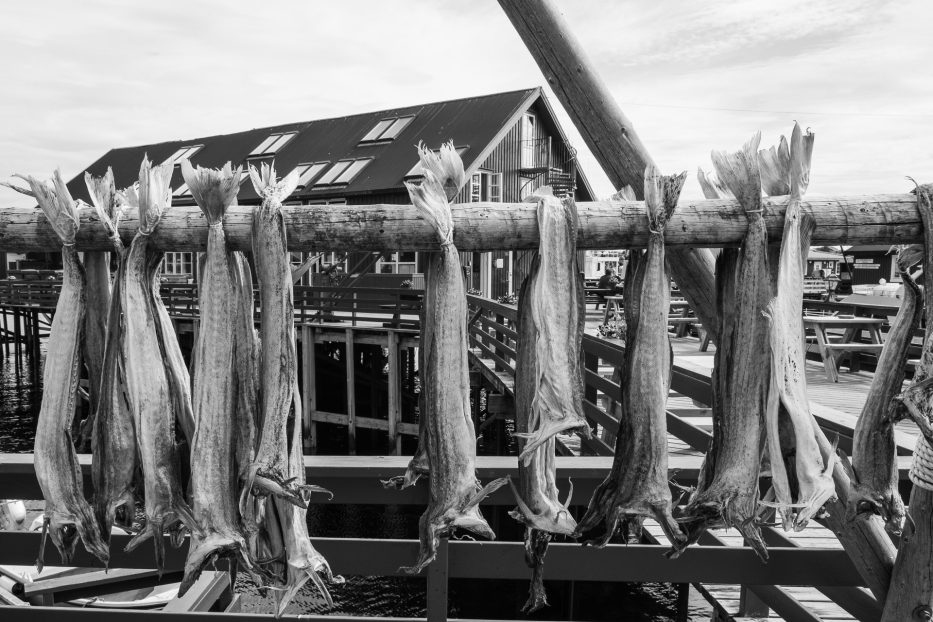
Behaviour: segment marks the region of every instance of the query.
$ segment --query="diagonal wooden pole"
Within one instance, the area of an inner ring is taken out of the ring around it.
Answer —
[[[631,186],[639,200],[643,199],[644,172],[647,165],[654,163],[630,121],[625,115],[553,3],[548,0],[499,0],[500,4],[593,154],[615,187]],[[669,248],[668,263],[672,277],[706,328],[717,335],[719,322],[715,302],[714,257],[710,249],[688,248]]]
[[[551,0],[498,0],[501,6],[597,160],[616,187],[630,185],[642,199],[644,169],[652,160],[633,127],[583,51],[580,44]],[[832,504],[830,524],[878,601],[884,603],[894,560],[894,548],[877,520],[865,519],[846,521],[843,512],[844,502]],[[670,273],[702,322],[715,336],[718,332],[719,319],[715,311],[714,259],[711,251],[704,249],[668,249]],[[840,470],[833,475],[843,497],[848,490],[848,478]]]

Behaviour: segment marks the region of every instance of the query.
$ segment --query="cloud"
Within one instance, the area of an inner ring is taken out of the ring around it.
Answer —
[[[167,0],[157,4],[99,0],[75,3],[64,0],[39,0],[7,6],[0,27],[0,76],[7,87],[0,101],[0,177],[14,171],[47,176],[59,164],[66,176],[74,175],[112,147],[199,136],[514,89],[545,83],[537,67],[496,2],[350,0],[339,3],[275,0],[263,3]],[[904,174],[933,179],[933,149],[926,138],[933,133],[933,85],[924,69],[933,55],[933,43],[924,30],[933,10],[924,0],[899,3],[858,0],[759,2],[662,0],[656,3],[554,0],[662,169],[673,172],[708,164],[710,148],[737,149],[752,132],[762,129],[764,146],[789,131],[795,118],[818,133],[810,193],[873,193],[905,190]],[[559,118],[579,151],[581,166],[602,196],[613,190],[563,111]],[[0,205],[25,204],[20,196],[0,188]],[[683,196],[699,196],[699,187],[692,181]]]

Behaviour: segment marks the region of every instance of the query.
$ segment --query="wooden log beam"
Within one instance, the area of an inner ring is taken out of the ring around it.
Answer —
[[[286,206],[284,210],[289,250],[373,251],[377,250],[420,251],[437,250],[436,234],[411,205],[374,205],[330,206]],[[803,211],[813,216],[817,224],[812,244],[902,244],[922,241],[922,225],[913,194],[890,194],[883,195],[813,198],[802,202]],[[536,249],[539,241],[535,205],[524,203],[472,203],[453,206],[454,241],[461,251]],[[736,200],[682,200],[664,232],[668,248],[696,246],[720,247],[738,245],[748,226],[744,215]],[[577,243],[580,249],[613,249],[646,246],[648,233],[644,202],[579,202],[579,231]],[[11,252],[52,251],[60,249],[60,243],[42,212],[33,208],[0,208],[0,250]],[[151,236],[153,248],[168,251],[205,251],[208,225],[198,207],[174,206],[166,211],[158,228]],[[229,209],[224,226],[230,249],[249,251],[252,208],[240,206]],[[91,210],[83,210],[76,243],[79,251],[102,251],[108,248],[107,235]],[[776,243],[782,238],[785,197],[763,199],[770,242]],[[128,245],[138,228],[137,215],[129,213],[120,221],[120,235]]]

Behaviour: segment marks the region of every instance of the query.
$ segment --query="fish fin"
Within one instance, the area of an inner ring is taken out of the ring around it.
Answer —
[[[598,538],[589,539],[584,541],[584,546],[590,546],[596,548],[604,548],[610,541],[614,535],[618,527],[620,516],[618,512],[612,511],[605,517],[605,532]]]
[[[537,429],[528,433],[514,433],[513,436],[525,439],[526,443],[519,456],[519,460],[523,462],[526,466],[530,464],[531,458],[535,450],[556,435],[572,429],[585,438],[589,438],[593,435],[585,420],[576,420],[570,419],[562,421],[550,421],[545,419]]]
[[[566,498],[562,505],[566,508],[570,508],[570,504],[573,494],[574,486],[571,478],[568,477],[568,482],[569,486]]]
[[[476,506],[490,494],[507,484],[511,484],[511,480],[509,476],[493,480],[473,495],[462,509],[464,513]]]

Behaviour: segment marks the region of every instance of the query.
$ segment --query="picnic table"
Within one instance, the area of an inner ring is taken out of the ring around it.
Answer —
[[[880,354],[884,346],[880,329],[886,320],[879,318],[829,316],[813,316],[805,315],[803,318],[805,331],[803,336],[806,342],[806,329],[813,330],[827,376],[833,382],[838,382],[838,369],[842,355],[849,353],[849,371],[858,371],[860,365],[858,353],[869,353]],[[826,331],[831,328],[844,328],[843,336],[831,338]],[[858,340],[863,332],[867,332],[870,342],[866,343]]]
[[[605,303],[605,309],[604,313],[603,324],[607,324],[612,316],[616,313],[622,314],[622,301],[624,300],[624,296],[620,295],[608,295],[604,297]]]

